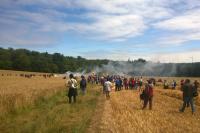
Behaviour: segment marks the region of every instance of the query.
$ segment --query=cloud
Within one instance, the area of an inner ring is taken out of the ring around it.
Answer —
[[[84,52],[79,53],[84,57],[90,59],[103,59],[118,60],[125,61],[123,60],[127,61],[129,59],[134,60],[139,58],[143,58],[148,60],[152,59],[150,58],[148,53],[144,54],[146,53],[135,53],[125,50],[127,49],[123,50],[124,49],[112,51],[105,50],[99,49],[101,50],[97,50]]]
[[[151,4],[151,1],[152,0],[134,0],[136,1],[128,0],[117,0],[113,1],[107,0],[90,0],[86,1],[78,0],[58,0],[54,1],[40,0],[2,0],[0,7],[3,7],[0,11],[1,20],[0,25],[1,28],[7,26],[7,32],[19,32],[22,30],[26,30],[26,34],[39,34],[42,36],[50,33],[64,34],[67,32],[73,32],[77,34],[84,34],[85,37],[94,39],[99,40],[108,40],[123,41],[136,36],[142,35],[145,30],[148,29],[148,25],[146,21],[146,17],[150,20],[152,15],[153,20],[158,19],[164,18],[171,15],[166,8],[159,6],[158,2]],[[25,42],[32,45],[32,40],[37,44],[36,40],[30,39],[30,43],[24,39],[25,37],[25,33],[20,36],[11,37],[11,39],[17,38],[22,41],[12,40],[9,41],[13,42]],[[6,42],[5,38],[1,38],[1,42]],[[38,44],[44,41],[38,40]],[[79,10],[84,10],[80,14]],[[151,7],[148,7],[150,3]],[[8,27],[14,27],[11,29]],[[53,36],[49,36],[50,39]]]
[[[72,24],[73,29],[77,31],[79,30],[81,32],[88,35],[88,36],[92,34],[95,35],[96,38],[103,40],[110,40],[125,39],[131,37],[133,37],[139,35],[144,31],[146,27],[141,17],[136,15],[116,15],[118,16],[110,15],[105,15],[101,16],[98,16],[98,17],[95,23],[89,24]]]
[[[141,46],[140,51],[144,50],[149,44],[156,48],[160,45],[165,46],[179,46],[187,42],[200,39],[200,19],[199,15],[200,11],[198,8],[200,4],[199,0],[119,0],[50,0],[2,0],[0,6],[0,45],[6,45],[36,46],[52,44],[58,45],[60,41],[66,38],[68,39],[68,33],[72,36],[79,36],[97,41],[109,41],[121,42],[121,44],[126,45],[128,40],[151,36],[147,31],[152,30],[159,31],[161,34],[153,36],[150,40],[154,40],[154,42],[141,42],[146,44]],[[108,51],[103,53],[109,53],[113,59],[127,59],[134,56],[136,58],[140,56],[149,59],[148,55],[138,54],[127,54],[127,52]],[[123,57],[121,57],[120,53],[123,53]],[[101,58],[102,55],[98,57]]]
[[[91,59],[108,59],[115,60],[119,61],[119,60],[123,61],[127,61],[128,59],[133,60],[140,58],[142,58],[146,60],[155,62],[170,63],[168,62],[175,63],[192,62],[192,58],[193,60],[193,62],[200,62],[200,51],[199,49],[193,50],[192,49],[188,51],[172,52],[164,52],[150,53],[152,54],[146,53],[137,53],[127,52],[126,50],[116,51],[98,50],[85,52],[81,52],[81,55],[86,58]]]
[[[181,32],[183,33],[169,35],[169,36],[162,37],[156,40],[157,42],[158,47],[160,45],[162,47],[166,47],[166,46],[170,47],[175,46],[180,46],[185,45],[186,42],[192,41],[196,41],[200,40],[200,32]]]
[[[162,21],[153,25],[155,25],[155,27],[160,28],[167,30],[171,30],[174,31],[178,30],[183,31],[194,31],[198,30],[199,32],[200,28],[200,18],[199,13],[200,15],[200,9],[194,9],[196,10],[191,10],[187,12],[182,15],[173,17],[173,18],[168,19],[164,21]]]
[[[29,12],[21,10],[17,10],[11,11],[13,10],[9,11],[2,11],[4,12],[0,14],[1,19],[0,20],[0,25],[1,29],[0,34],[0,44],[3,45],[11,45],[32,46],[37,45],[35,46],[46,45],[51,45],[55,43],[58,43],[61,38],[61,33],[66,31],[68,29],[67,25],[63,22],[58,20],[65,16],[65,14],[52,10],[42,10],[42,12]]]
[[[158,22],[153,25],[157,28],[163,29],[167,31],[171,31],[172,33],[168,36],[166,38],[166,36],[159,39],[158,42],[161,42],[161,44],[170,44],[181,45],[185,43],[186,42],[194,40],[200,40],[200,11],[199,9],[196,9],[188,11],[182,15],[176,16],[172,18],[162,21]]]
[[[200,50],[192,51],[191,49],[190,51],[186,51],[173,53],[164,53],[156,54],[152,55],[152,59],[150,60],[165,62],[170,63],[168,62],[172,63],[170,62],[177,63],[183,63],[183,62],[187,63],[191,63],[192,61],[195,62],[200,62]]]

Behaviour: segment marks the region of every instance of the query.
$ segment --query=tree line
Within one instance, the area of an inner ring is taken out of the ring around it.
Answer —
[[[138,59],[133,61],[127,60],[129,61],[123,61],[123,63],[119,61],[112,61],[104,59],[105,60],[94,59],[92,60],[86,59],[80,56],[77,57],[65,56],[59,53],[50,54],[46,52],[41,53],[36,51],[32,51],[25,49],[19,49],[7,48],[9,49],[0,48],[0,69],[8,70],[12,70],[29,71],[36,72],[59,73],[64,73],[68,71],[76,72],[80,72],[84,71],[86,72],[90,72],[96,68],[96,67],[100,68],[104,67],[107,68],[109,63],[113,66],[111,67],[119,71],[123,69],[127,71],[126,66],[130,69],[127,74],[131,75],[162,76],[175,76],[200,77],[200,62],[190,63],[155,63],[147,61],[143,59]]]
[[[50,54],[46,52],[42,53],[36,51],[32,51],[24,49],[19,49],[7,48],[9,49],[0,48],[0,69],[9,70],[31,71],[35,72],[39,72],[58,73],[65,73],[66,71],[70,71],[74,72],[77,71],[81,72],[82,70],[89,71],[93,68],[97,66],[101,67],[102,64],[107,64],[109,60],[88,60],[80,56],[76,57],[65,56],[59,53]]]
[[[184,77],[200,77],[200,70],[199,72],[200,66],[200,62],[190,63],[161,63],[143,62],[133,62],[132,65],[135,69],[131,72],[131,74],[136,75],[154,76],[167,76]],[[135,70],[137,71],[134,71]]]

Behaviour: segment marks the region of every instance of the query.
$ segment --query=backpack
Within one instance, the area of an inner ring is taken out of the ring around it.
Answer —
[[[197,97],[198,95],[198,93],[197,88],[193,87],[193,97]]]
[[[120,84],[120,80],[117,79],[115,82],[118,87]]]
[[[147,85],[144,91],[145,95],[148,96],[153,96],[153,88],[149,85]]]
[[[153,96],[153,90],[152,86],[149,86],[149,96]]]
[[[77,87],[77,83],[72,80],[70,80],[71,82],[71,88],[76,89]]]
[[[145,96],[145,91],[143,89],[143,91],[140,95],[140,99],[143,100],[144,100]]]
[[[193,93],[193,97],[197,97],[198,96],[198,92],[196,91],[194,92]]]

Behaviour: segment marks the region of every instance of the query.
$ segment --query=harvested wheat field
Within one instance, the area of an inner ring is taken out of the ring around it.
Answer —
[[[88,84],[87,91],[87,95],[81,95],[80,90],[78,90],[79,95],[78,96],[76,104],[69,104],[66,90],[65,83],[67,79],[63,79],[62,76],[53,77],[43,76],[45,75],[50,75],[46,73],[35,73],[27,72],[11,71],[7,71],[1,70],[0,73],[0,133],[37,133],[50,133],[48,132],[57,133],[80,132],[84,132],[88,126],[91,118],[96,107],[97,100],[99,96],[100,92],[96,85],[92,85]],[[26,77],[24,75],[34,75],[36,76]]]
[[[47,97],[56,93],[61,90],[63,90],[65,82],[62,78],[48,77],[49,78],[42,76],[47,74],[43,73],[35,73],[29,72],[11,71],[1,70],[0,73],[0,110],[1,114],[6,113],[12,111],[17,108],[26,106],[32,104],[34,104],[37,99],[41,97]],[[30,75],[34,75],[36,76],[28,77],[24,77]]]
[[[154,90],[153,110],[146,109],[142,111],[142,102],[139,98],[139,92],[136,90],[124,90],[111,93],[111,97],[108,101],[102,93],[100,94],[101,86],[94,84],[88,84],[88,90],[86,95],[82,95],[79,90],[78,100],[76,104],[68,104],[66,93],[65,80],[60,77],[43,77],[44,73],[34,73],[10,71],[0,71],[0,123],[0,130],[4,132],[63,132],[63,133],[67,132],[108,133],[185,133],[198,133],[200,130],[200,99],[198,96],[195,100],[196,108],[196,112],[193,116],[190,108],[186,108],[185,113],[180,113],[179,109],[182,104],[182,93],[177,86],[177,90],[163,89],[162,86],[156,86]],[[33,74],[36,76],[25,77],[26,74]],[[19,74],[25,74],[22,76]]]
[[[96,118],[94,118],[92,124],[88,130],[89,132],[116,133],[175,133],[193,133],[198,133],[200,130],[200,107],[196,105],[196,112],[193,116],[190,108],[186,108],[185,113],[180,113],[178,109],[182,104],[181,100],[174,97],[169,96],[161,94],[162,89],[161,91],[156,90],[154,94],[153,105],[153,110],[146,109],[142,111],[142,103],[139,99],[139,91],[124,90],[120,92],[112,92],[110,100],[102,100],[99,106],[99,110],[96,111]]]

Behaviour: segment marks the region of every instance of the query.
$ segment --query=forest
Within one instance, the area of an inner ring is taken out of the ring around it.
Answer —
[[[132,75],[157,76],[175,76],[180,77],[184,76],[193,77],[200,77],[200,62],[190,63],[158,63],[147,61],[143,59],[139,59],[131,61],[132,60],[124,61],[115,61],[104,59],[103,60],[97,59],[86,59],[80,56],[75,57],[67,56],[62,55],[64,54],[56,53],[50,54],[47,52],[43,52],[43,53],[35,51],[31,51],[26,49],[0,48],[0,69],[7,70],[11,70],[28,71],[37,72],[60,73],[64,73],[68,71],[77,72],[90,72],[98,68],[98,71],[106,71],[104,72],[112,71],[116,71],[117,73],[121,72],[124,74]]]
[[[88,60],[80,56],[76,57],[65,56],[59,53],[50,54],[46,52],[42,53],[36,51],[32,51],[24,49],[19,49],[7,48],[9,49],[0,48],[0,69],[9,70],[31,71],[35,72],[39,72],[58,73],[64,73],[68,71],[72,71],[73,72],[78,71],[89,70],[97,66],[99,66],[99,67],[103,64],[107,64],[109,60]]]

